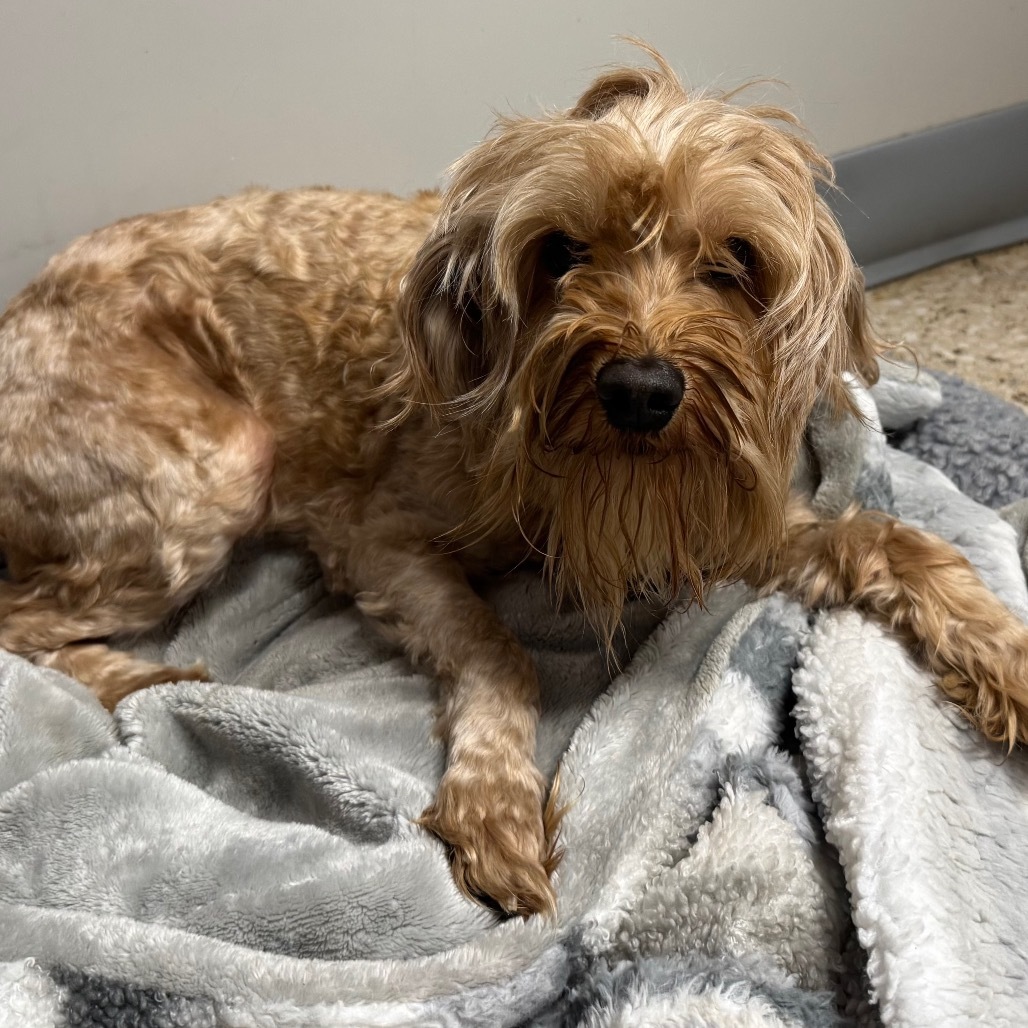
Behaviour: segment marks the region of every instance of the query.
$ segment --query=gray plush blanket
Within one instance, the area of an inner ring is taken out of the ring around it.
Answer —
[[[812,615],[781,596],[759,600],[741,586],[718,590],[706,609],[677,610],[660,623],[640,608],[627,613],[624,672],[613,678],[578,616],[553,610],[542,585],[529,575],[498,582],[492,598],[539,663],[545,698],[538,757],[545,773],[561,768],[567,814],[557,919],[501,922],[454,890],[442,845],[412,824],[432,795],[444,757],[429,731],[436,687],[379,639],[349,604],[324,594],[314,563],[294,550],[266,547],[240,551],[226,579],[139,647],[182,665],[202,657],[222,683],[163,686],[134,695],[112,717],[76,682],[0,653],[0,1025],[226,1026],[805,1025],[1024,1025],[1028,1020],[1028,761],[988,745],[970,731],[895,641],[851,611]],[[971,467],[995,507],[1028,493],[1028,417],[979,395],[892,372],[874,394],[884,423],[901,447],[887,447],[879,429],[812,427],[813,478],[820,506],[831,511],[855,494],[953,540],[973,560],[1000,597],[1024,616],[1028,599],[1021,561],[1026,509],[1013,507],[1005,520],[957,489],[911,450],[958,471]],[[940,442],[938,425],[963,421],[961,436]]]

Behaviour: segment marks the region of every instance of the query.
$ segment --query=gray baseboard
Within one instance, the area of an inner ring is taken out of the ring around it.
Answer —
[[[834,159],[838,188],[827,197],[840,220],[857,262],[863,266],[868,284],[875,285],[960,256],[1028,240],[1028,103],[843,154]]]

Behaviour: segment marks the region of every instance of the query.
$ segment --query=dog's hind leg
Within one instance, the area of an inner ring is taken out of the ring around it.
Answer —
[[[853,508],[835,520],[822,521],[798,502],[790,508],[788,545],[769,578],[761,580],[768,588],[783,588],[811,606],[852,606],[871,614],[905,639],[936,676],[942,689],[987,737],[1010,746],[1028,741],[1028,628],[989,590],[967,560],[946,541],[881,513]]]
[[[40,584],[28,587],[14,583],[0,583],[0,647],[23,656],[39,665],[56,669],[86,684],[109,710],[125,696],[143,687],[164,682],[206,679],[206,673],[200,664],[184,669],[139,659],[100,643],[70,642],[65,641],[106,635],[112,625],[122,630],[128,625],[147,627],[168,612],[164,604],[154,604],[151,619],[119,610],[116,603],[101,603],[96,607],[88,607],[88,601],[77,606],[66,589],[62,592],[56,580],[52,589]]]
[[[0,647],[79,678],[110,708],[131,691],[159,682],[202,677],[201,668],[180,669],[143,661],[98,644],[111,634],[144,632],[178,609],[218,573],[236,540],[259,526],[265,514],[274,454],[272,432],[254,413],[192,375],[179,375],[152,356],[146,367],[157,381],[136,381],[134,389],[98,382],[88,404],[69,401],[48,422],[17,425],[0,442],[0,548],[7,554],[12,581],[0,584]]]
[[[90,685],[91,690],[106,708],[111,710],[127,695],[151,685],[192,680],[208,681],[207,671],[201,663],[184,668],[142,660],[102,644],[77,643],[37,655],[35,662],[41,666],[51,667]]]

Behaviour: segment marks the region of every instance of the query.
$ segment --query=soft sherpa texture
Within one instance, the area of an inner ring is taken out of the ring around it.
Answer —
[[[240,551],[226,579],[138,648],[181,664],[202,656],[224,685],[164,685],[133,696],[110,718],[79,684],[3,653],[0,661],[0,962],[0,1025],[255,1026],[823,1026],[844,1024],[1023,1026],[1028,1005],[1028,902],[1023,867],[1028,845],[1028,765],[1019,752],[1007,758],[968,729],[897,643],[851,612],[811,615],[783,597],[757,600],[741,586],[716,590],[706,609],[677,610],[663,620],[637,607],[627,612],[623,672],[610,681],[609,667],[576,614],[553,611],[541,581],[526,573],[496,583],[491,598],[537,659],[545,695],[538,758],[547,775],[560,766],[567,814],[557,919],[500,922],[455,891],[441,844],[411,823],[432,795],[444,757],[430,730],[436,687],[375,635],[350,604],[325,596],[313,562],[292,550],[254,547]],[[870,424],[837,431],[813,425],[811,481],[822,509],[833,509],[852,495],[927,526],[961,545],[1004,601],[1023,614],[1028,600],[1013,527],[914,458],[885,448],[868,395],[860,394]],[[912,381],[889,384],[893,427],[932,406],[932,387]]]
[[[886,429],[895,433],[891,440],[897,448],[939,468],[967,495],[986,506],[998,508],[1028,497],[1028,416],[1021,409],[952,376],[940,372],[922,373],[913,388],[903,388],[904,380],[909,378],[910,370],[885,363],[883,380],[874,390],[876,402],[891,407],[890,394],[895,392],[911,397],[918,385],[924,390],[917,410],[904,410],[902,402],[896,404],[897,418],[883,422]],[[931,392],[937,392],[938,401],[932,406]]]
[[[922,460],[945,472],[960,489],[978,502],[998,510],[1016,530],[1024,568],[1028,574],[1028,416],[1021,409],[943,372],[919,372],[912,367],[890,363],[884,366],[884,375],[873,391],[881,421],[895,447]]]

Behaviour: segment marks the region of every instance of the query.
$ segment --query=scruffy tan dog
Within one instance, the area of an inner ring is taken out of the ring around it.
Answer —
[[[906,638],[986,735],[1013,743],[1028,727],[1028,634],[948,544],[877,513],[856,511],[822,524],[789,491],[806,420],[816,400],[851,411],[844,372],[874,379],[876,344],[865,322],[861,278],[815,183],[829,168],[780,111],[687,92],[655,53],[656,69],[625,68],[600,77],[567,113],[508,120],[454,166],[448,190],[406,198],[318,189],[281,193],[254,190],[200,207],[126,220],[75,243],[13,302],[0,323],[0,540],[13,580],[0,586],[0,645],[81,679],[110,707],[135,688],[204,674],[143,662],[95,640],[155,625],[216,576],[238,538],[270,530],[295,534],[318,555],[331,588],[348,594],[446,682],[441,724],[449,765],[422,823],[449,844],[459,886],[512,912],[552,911],[557,804],[533,763],[539,687],[530,659],[468,580],[538,556],[561,595],[577,600],[609,641],[629,590],[664,604],[731,578],[786,589],[811,604],[853,604],[874,613]]]

